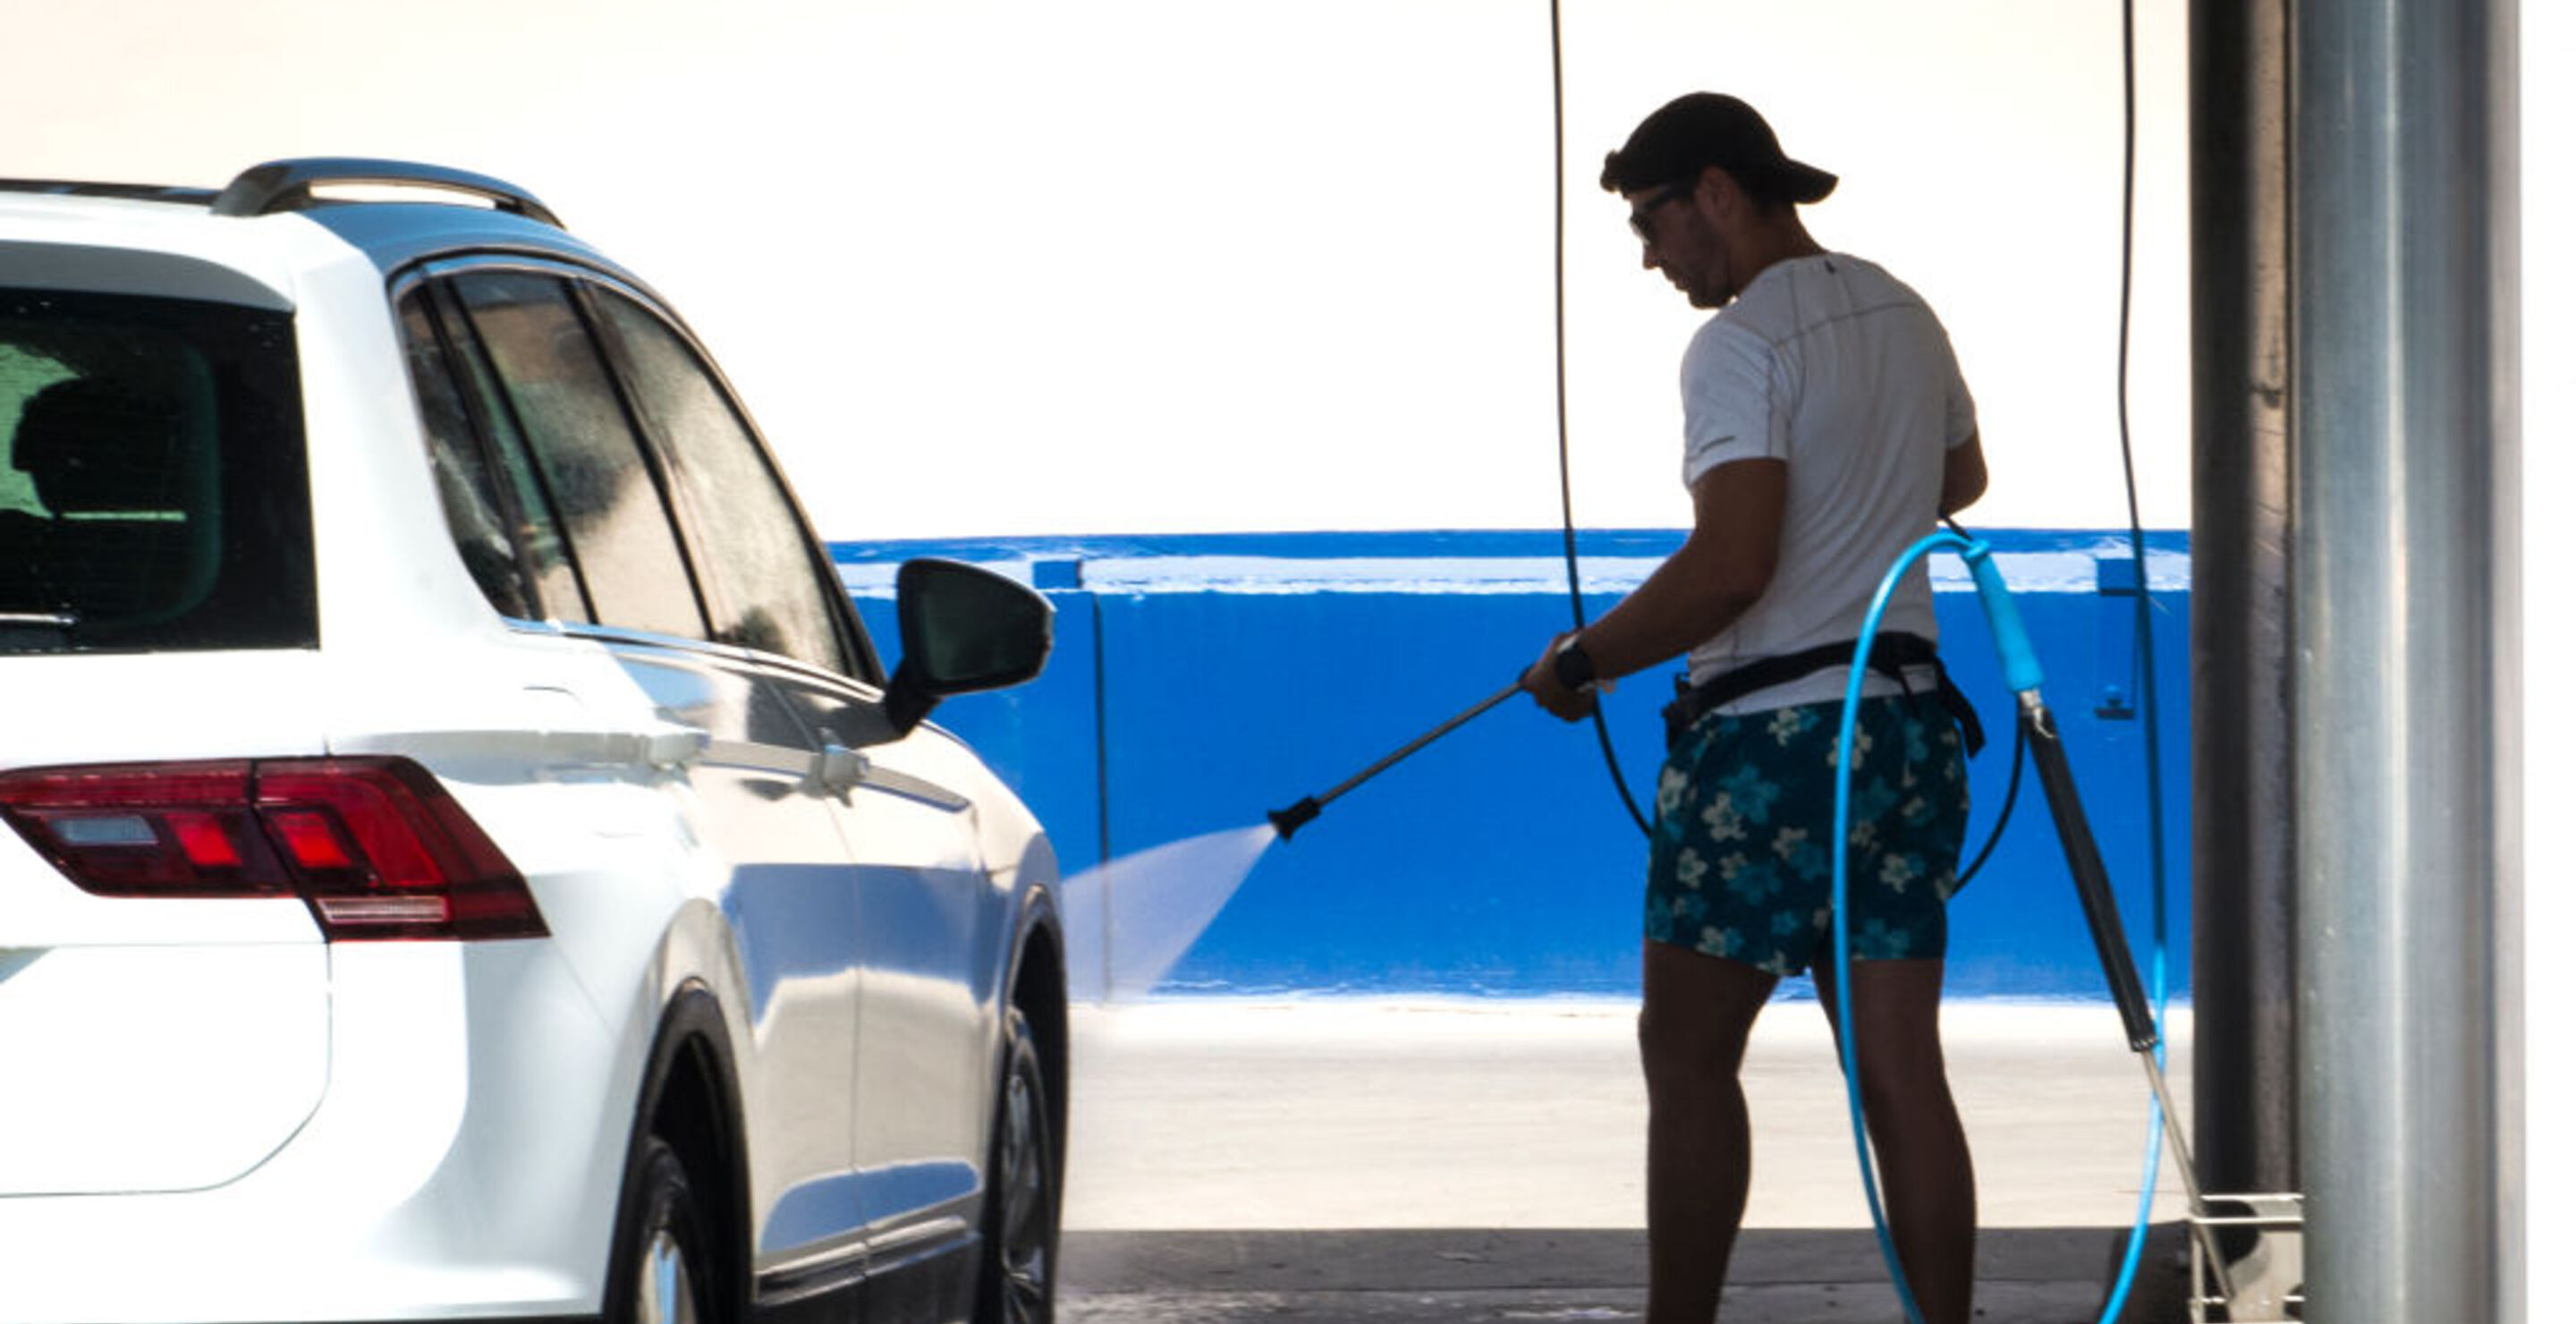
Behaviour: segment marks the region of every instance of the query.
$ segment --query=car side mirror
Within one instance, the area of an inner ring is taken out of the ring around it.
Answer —
[[[898,736],[913,730],[945,696],[1005,688],[1026,682],[1040,674],[1052,646],[1052,607],[1041,595],[1014,580],[978,567],[941,559],[923,558],[905,562],[897,572],[897,609],[903,654],[883,700],[887,718]]]

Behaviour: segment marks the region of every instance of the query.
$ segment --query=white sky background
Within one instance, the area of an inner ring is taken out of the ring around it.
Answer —
[[[1102,0],[1078,5],[1025,0],[449,0],[433,8],[351,0],[3,0],[10,53],[0,174],[219,185],[249,163],[283,155],[395,155],[482,170],[522,184],[675,301],[738,384],[829,538],[1255,530],[1546,527],[1556,522],[1548,7],[1540,0]],[[1579,519],[1588,526],[1679,526],[1677,358],[1699,316],[1638,259],[1620,203],[1594,186],[1601,155],[1662,100],[1699,87],[1738,92],[1770,116],[1790,151],[1845,178],[1808,220],[1822,242],[1884,262],[1945,316],[1977,397],[1996,480],[1972,519],[1987,526],[2110,527],[2125,522],[2114,407],[2120,138],[2116,0],[1815,0],[1804,5],[1568,0],[1569,393]],[[2132,398],[2146,522],[2180,528],[2189,508],[2183,1],[2141,3],[2141,206]]]

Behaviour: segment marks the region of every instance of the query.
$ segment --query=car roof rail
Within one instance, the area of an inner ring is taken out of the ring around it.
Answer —
[[[488,201],[497,208],[560,229],[564,228],[554,213],[525,190],[493,177],[450,168],[403,161],[367,158],[298,158],[263,163],[243,171],[212,200],[211,211],[220,216],[247,217],[304,209],[318,202],[311,190],[318,185],[343,185],[413,187],[466,194]]]
[[[0,179],[0,192],[44,194],[62,196],[102,197],[186,203],[205,205],[217,195],[209,189],[157,185],[45,179]]]

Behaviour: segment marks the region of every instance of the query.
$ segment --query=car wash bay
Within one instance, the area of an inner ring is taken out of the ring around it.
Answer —
[[[2524,1311],[2520,763],[2519,395],[2514,26],[2510,6],[2282,0],[2194,9],[2195,472],[2192,729],[2195,980],[2196,1129],[2218,1184],[2306,1194],[2309,1312],[2335,1320],[2521,1318]],[[1393,743],[1353,730],[1403,668],[1401,652],[1372,647],[1247,696],[1246,711],[1293,711],[1301,720],[1267,740],[1233,739],[1249,719],[1151,683],[1128,699],[1197,715],[1192,755],[1210,779],[1262,764],[1281,780],[1217,823],[1160,822],[1142,805],[1143,828],[1195,832],[1251,821]],[[1459,887],[1458,858],[1491,832],[1444,831],[1389,783],[1338,827],[1399,858],[1398,886],[1378,890],[1345,876],[1301,898],[1356,935],[1393,941],[1429,895]],[[1572,742],[1535,764],[1482,745],[1489,725],[1440,754],[1500,780],[1471,823],[1516,827],[1564,813],[1607,814]],[[1406,700],[1395,738],[1491,689],[1562,616],[1540,617],[1534,592],[1528,622],[1479,634],[1439,630],[1445,699]],[[1111,790],[1092,840],[1122,843],[1115,744],[1094,737]],[[1473,953],[1468,967],[1519,977],[1532,964]],[[2137,857],[2097,826],[2125,888]],[[1614,983],[1618,972],[1576,962],[1559,975]],[[1225,934],[1228,912],[1207,955],[1255,950]],[[2117,802],[2082,760],[2077,767],[2096,802]],[[1609,870],[1562,886],[1625,889]],[[1459,659],[1489,656],[1494,674],[1458,675]],[[1265,885],[1263,863],[1244,884],[1249,911]],[[1114,666],[1101,672],[1111,714],[1120,695]],[[2409,1179],[2429,1171],[2451,1178],[2436,1190]],[[2073,663],[2042,638],[2052,668]]]
[[[1417,534],[1062,540],[840,548],[845,577],[884,640],[882,586],[903,557],[941,554],[1010,568],[1043,587],[1058,608],[1058,659],[1036,685],[954,701],[939,717],[983,747],[1054,830],[1070,876],[1111,854],[1113,887],[1232,893],[1155,998],[1078,1012],[1065,1271],[1070,1319],[1624,1318],[1640,1303],[1643,1100],[1633,1041],[1639,837],[1608,783],[1592,734],[1515,703],[1458,730],[1227,877],[1156,878],[1153,848],[1236,827],[1327,783],[1470,699],[1508,678],[1567,611],[1551,534]],[[2116,1245],[2136,1211],[2148,1113],[2034,788],[1957,912],[1952,1049],[1963,1111],[1981,1159],[1987,1318],[2061,1321],[2098,1312]],[[1757,1035],[1747,1079],[1762,1143],[1731,1319],[1877,1318],[1893,1307],[1863,1205],[1824,1019],[1811,997],[1773,1008]],[[2000,560],[2067,702],[2063,725],[2142,943],[2150,932],[2139,681],[2132,644],[2137,574],[2123,534],[2025,531],[1996,535]],[[1960,682],[1985,712],[1993,743],[1975,765],[1979,841],[2002,803],[2012,760],[2007,708],[1964,571],[1936,561],[1936,600]],[[2162,533],[2148,540],[2168,747],[2184,742],[2189,587],[2184,539]],[[1597,612],[1672,548],[1670,533],[1588,533],[1582,562]],[[1652,787],[1662,695],[1640,682],[1611,697],[1614,729],[1631,786]],[[2136,1310],[2180,1292],[2176,1199],[2166,1194]],[[1367,656],[1367,685],[1335,684],[1354,656]],[[2177,811],[2166,825],[2179,856],[2189,825]]]

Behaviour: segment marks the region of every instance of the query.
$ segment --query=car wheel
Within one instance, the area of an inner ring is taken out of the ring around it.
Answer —
[[[1007,1011],[1002,1075],[991,1140],[984,1219],[984,1257],[978,1292],[976,1324],[1053,1324],[1060,1203],[1048,1084],[1034,1037],[1024,1014],[1015,1006]]]
[[[712,1244],[706,1213],[695,1197],[686,1169],[670,1146],[658,1136],[648,1136],[628,1180],[629,1207],[618,1220],[625,1238],[614,1261],[609,1318],[615,1324],[724,1324],[716,1302],[715,1268],[709,1257]]]

